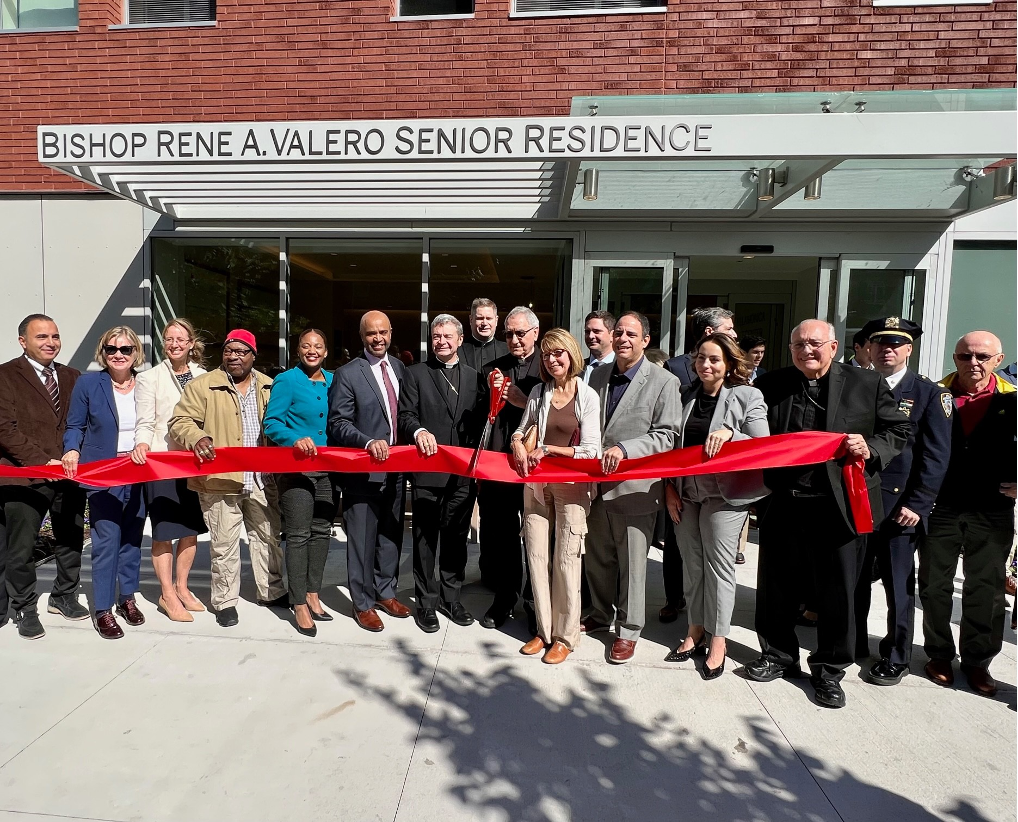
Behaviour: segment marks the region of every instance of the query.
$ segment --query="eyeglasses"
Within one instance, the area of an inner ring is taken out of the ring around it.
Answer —
[[[956,353],[952,356],[959,362],[968,362],[974,360],[980,363],[984,363],[997,356],[997,354],[975,353],[966,353],[962,354]]]
[[[187,338],[164,338],[163,341],[164,345],[175,344],[181,345],[185,345],[193,341]]]
[[[131,345],[122,346],[106,345],[102,348],[106,356],[111,356],[119,352],[121,354],[125,356],[132,356],[135,351],[135,346]]]
[[[790,347],[795,351],[800,352],[805,350],[808,348],[811,350],[818,350],[824,348],[822,347],[833,342],[832,340],[820,341],[808,340],[792,343]]]
[[[243,357],[253,353],[253,349],[247,348],[241,349],[229,348],[223,350],[223,356],[230,356]]]
[[[543,352],[542,355],[545,360],[558,359],[568,354],[567,349],[555,349],[547,352]]]
[[[524,330],[507,330],[506,334],[508,338],[514,337],[517,339],[521,340],[529,333],[537,327],[532,327]]]

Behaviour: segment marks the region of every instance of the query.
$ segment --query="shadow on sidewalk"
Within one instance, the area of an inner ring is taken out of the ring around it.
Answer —
[[[339,668],[333,672],[345,684],[421,725],[397,820],[427,818],[427,807],[442,806],[435,793],[443,791],[457,800],[463,812],[456,817],[474,820],[648,820],[808,820],[812,822],[931,822],[940,818],[908,799],[858,779],[849,770],[794,752],[771,724],[756,717],[742,717],[736,704],[715,739],[692,736],[681,714],[698,711],[696,704],[676,705],[673,711],[659,711],[649,720],[638,719],[633,709],[647,703],[635,690],[632,708],[616,700],[616,689],[585,667],[577,666],[566,684],[546,693],[515,670],[515,663],[494,663],[479,670],[451,662],[435,670],[434,660],[397,641],[412,688],[396,688]],[[990,822],[959,797],[950,813],[965,822]],[[841,807],[845,799],[858,813],[854,816]],[[821,793],[838,801],[838,811]],[[553,671],[538,673],[546,682]]]

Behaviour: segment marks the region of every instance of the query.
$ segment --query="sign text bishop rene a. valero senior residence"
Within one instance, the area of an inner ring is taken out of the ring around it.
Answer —
[[[94,162],[261,161],[336,159],[357,160],[550,159],[574,157],[672,157],[712,151],[712,123],[669,117],[614,118],[573,118],[386,121],[107,126],[43,126],[39,128],[39,160],[50,163]]]

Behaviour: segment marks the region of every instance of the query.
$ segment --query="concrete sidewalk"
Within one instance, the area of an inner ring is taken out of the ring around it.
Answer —
[[[855,666],[844,679],[849,706],[837,712],[816,706],[806,680],[756,684],[740,676],[738,667],[758,654],[753,625],[756,547],[739,570],[739,592],[726,672],[718,681],[702,682],[695,663],[666,664],[662,657],[684,636],[685,620],[663,627],[655,617],[663,599],[658,557],[651,557],[648,629],[631,665],[606,664],[607,635],[589,637],[564,665],[552,667],[517,653],[527,634],[522,614],[499,631],[443,624],[437,634],[420,633],[413,621],[386,618],[386,631],[373,635],[354,626],[345,589],[344,542],[334,540],[322,600],[338,617],[311,640],[296,634],[290,613],[257,607],[247,564],[238,627],[221,630],[208,612],[185,625],[170,622],[154,608],[158,594],[146,548],[140,604],[149,621],[117,642],[101,641],[88,622],[71,623],[43,612],[47,636],[36,643],[21,640],[11,624],[0,630],[0,820],[323,820],[405,822],[692,820],[792,822],[1005,822],[1016,818],[1015,632],[1005,631],[1005,650],[991,669],[1002,688],[994,701],[971,693],[960,676],[955,689],[940,688],[921,676],[926,657],[917,647],[912,672],[897,688],[878,688],[864,682]],[[464,603],[479,616],[491,598],[477,583],[475,548]],[[192,589],[208,603],[208,549],[202,543]],[[870,624],[872,638],[883,633],[883,592],[877,584]],[[411,602],[410,538],[405,541],[400,598]],[[41,569],[40,591],[48,591],[53,568]],[[800,638],[808,648],[816,632],[800,628]]]

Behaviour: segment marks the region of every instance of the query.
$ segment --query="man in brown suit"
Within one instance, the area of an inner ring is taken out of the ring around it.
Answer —
[[[75,621],[89,618],[89,611],[79,603],[77,595],[83,542],[84,491],[74,481],[42,481],[30,479],[0,478],[0,499],[6,527],[6,544],[0,544],[0,626],[13,605],[20,637],[38,639],[46,634],[38,617],[35,567],[32,554],[44,516],[51,511],[57,572],[47,610]],[[52,318],[41,314],[32,314],[19,325],[19,342],[25,354],[0,366],[0,464],[17,466],[60,465],[67,411],[78,370],[54,362],[61,348],[60,333]]]

